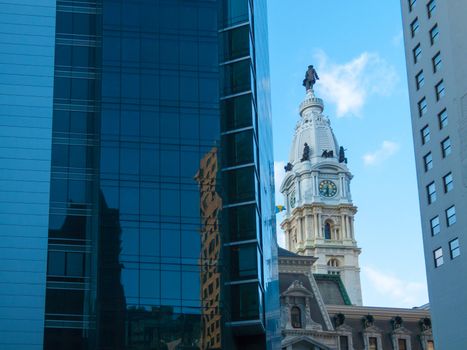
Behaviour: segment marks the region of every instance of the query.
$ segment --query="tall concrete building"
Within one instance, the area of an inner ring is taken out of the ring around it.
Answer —
[[[269,92],[266,0],[0,0],[0,350],[71,349],[276,349],[280,348],[279,295],[275,222],[271,118]]]
[[[330,125],[330,119],[323,114],[324,106],[323,100],[315,96],[312,89],[308,89],[299,109],[301,119],[297,122],[290,150],[286,173],[280,189],[284,197],[287,209],[285,217],[281,225],[285,234],[287,249],[297,254],[319,258],[312,268],[314,274],[339,275],[350,297],[351,304],[362,305],[362,297],[360,279],[359,257],[361,250],[357,245],[354,229],[354,216],[358,210],[352,201],[350,186],[352,176],[348,168],[344,148],[340,147]]]
[[[401,0],[403,26],[414,143],[424,246],[431,312],[432,314],[435,343],[438,349],[455,350],[465,348],[467,343],[467,332],[465,332],[465,315],[467,315],[467,281],[464,277],[467,272],[467,232],[467,131],[467,27],[465,19],[467,11],[467,2],[463,0],[440,1]]]

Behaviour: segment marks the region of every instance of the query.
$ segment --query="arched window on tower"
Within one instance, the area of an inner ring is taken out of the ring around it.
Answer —
[[[338,259],[334,258],[331,258],[327,263],[328,266],[333,267],[339,267],[339,263]]]
[[[326,239],[330,240],[331,238],[331,224],[328,222],[325,223],[324,231],[325,235],[325,239]]]
[[[291,319],[292,327],[295,328],[302,328],[301,315],[301,311],[299,307],[295,306],[294,305],[291,309]]]

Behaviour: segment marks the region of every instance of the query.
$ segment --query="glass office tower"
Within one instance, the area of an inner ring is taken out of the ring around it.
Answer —
[[[0,305],[1,347],[19,349],[274,349],[280,347],[276,239],[275,234],[273,169],[267,44],[266,1],[231,0],[203,1],[167,0],[103,0],[55,1],[39,6],[23,0],[19,4],[0,6],[0,23],[19,22],[26,29],[29,17],[36,20],[35,28],[24,32],[23,41],[9,44],[6,48],[22,59],[15,62],[7,53],[0,56],[11,64],[8,74],[19,73],[9,86],[2,85],[2,120],[11,127],[10,133],[1,133],[2,159],[8,159],[6,175],[1,180],[3,199],[0,204],[4,238],[0,282],[9,287],[3,292],[9,299]],[[14,325],[8,325],[13,314],[23,314]],[[29,73],[32,83],[19,79]],[[19,160],[15,159],[18,152],[27,154]]]

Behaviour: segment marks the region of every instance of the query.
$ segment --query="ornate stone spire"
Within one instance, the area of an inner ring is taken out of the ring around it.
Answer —
[[[339,157],[339,146],[334,135],[331,127],[329,118],[322,114],[324,110],[324,104],[322,99],[315,96],[313,89],[309,89],[306,93],[304,100],[300,103],[299,110],[301,117],[296,126],[289,155],[289,163],[294,166],[306,160],[310,161],[312,165],[320,162],[324,159],[331,161],[338,161]],[[304,152],[307,152],[308,157],[304,157]]]
[[[284,195],[287,208],[285,218],[281,225],[285,233],[287,249],[300,255],[313,256],[319,259],[312,267],[314,273],[339,275],[345,286],[352,302],[358,305],[362,304],[358,258],[360,253],[355,237],[353,221],[357,209],[352,202],[350,190],[350,183],[352,176],[348,168],[343,147],[339,147],[331,126],[329,118],[323,114],[324,108],[323,100],[315,95],[312,87],[318,76],[311,65],[303,83],[306,88],[306,94],[299,107],[300,118],[295,128],[289,155],[289,162],[286,167],[286,174],[279,190]]]

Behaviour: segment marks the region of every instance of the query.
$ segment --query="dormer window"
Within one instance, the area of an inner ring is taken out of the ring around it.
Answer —
[[[301,315],[301,311],[299,307],[295,306],[291,308],[291,319],[292,327],[295,328],[302,328]]]

